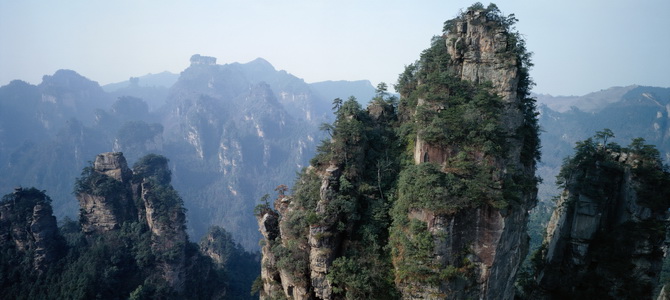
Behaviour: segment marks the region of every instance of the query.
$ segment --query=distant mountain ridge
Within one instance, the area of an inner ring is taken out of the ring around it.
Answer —
[[[565,158],[573,155],[576,142],[581,141],[593,136],[595,132],[608,128],[614,132],[615,136],[611,141],[622,145],[628,145],[633,138],[643,137],[648,144],[656,145],[665,164],[670,163],[670,88],[639,86],[630,86],[626,87],[615,87],[572,99],[572,108],[563,111],[566,102],[552,103],[556,97],[538,97],[541,131],[542,157],[537,169],[537,175],[544,179],[538,186],[538,205],[530,216],[535,225],[529,225],[532,246],[539,247],[543,237],[542,229],[548,222],[554,206],[553,198],[562,194],[555,182],[561,166]],[[562,110],[553,110],[552,107]]]
[[[136,77],[132,77],[128,80],[104,85],[101,87],[107,92],[113,92],[123,88],[135,86],[144,87],[160,87],[169,88],[179,79],[179,74],[175,74],[168,71],[164,71],[156,74],[149,73],[145,75]]]
[[[147,74],[142,76],[132,77],[128,80],[102,86],[103,90],[114,95],[127,95],[141,98],[147,102],[152,110],[164,104],[163,100],[167,98],[167,92],[179,79],[180,75],[166,71],[156,74]],[[366,105],[368,101],[374,97],[375,89],[372,83],[367,80],[348,81],[344,80],[307,83],[310,89],[321,99],[332,100],[336,98],[345,99],[353,95],[362,105]],[[247,63],[234,62],[227,65],[235,69],[239,69],[246,78],[252,78],[256,81],[263,81],[273,86],[279,86],[291,82],[291,74],[283,70],[278,71],[266,60],[259,57]],[[328,102],[321,106],[321,110],[328,110]],[[305,81],[301,79],[300,83],[296,81],[292,84],[301,84]],[[283,98],[280,92],[276,97]],[[277,72],[280,74],[270,75]],[[156,97],[159,101],[154,100]]]
[[[546,94],[532,94],[536,98],[539,104],[543,104],[558,112],[566,112],[574,107],[585,112],[594,112],[607,105],[613,103],[620,101],[623,96],[630,91],[638,87],[637,85],[630,85],[632,86],[620,87],[613,87],[581,96],[554,96]]]
[[[572,109],[566,110],[552,108],[557,106],[546,98],[537,101],[541,104],[539,108],[541,114],[540,121],[544,129],[543,138],[543,145],[555,148],[558,143],[563,143],[570,148],[567,153],[571,152],[571,148],[575,142],[585,139],[595,132],[604,128],[609,128],[617,134],[615,140],[624,143],[636,137],[642,137],[659,148],[663,158],[667,161],[670,157],[670,131],[668,120],[670,113],[670,88],[638,86],[630,86],[625,88],[614,87],[600,92],[591,93],[586,96],[576,98]],[[552,157],[562,159],[562,154],[557,154]],[[553,152],[546,152],[544,161],[548,153]],[[590,101],[598,98],[598,101]]]
[[[174,184],[183,196],[188,215],[190,236],[198,238],[213,224],[223,225],[248,249],[257,248],[258,234],[251,211],[259,198],[279,184],[291,182],[296,172],[306,165],[322,135],[317,126],[331,118],[332,99],[325,98],[311,85],[285,71],[278,71],[268,62],[260,58],[248,63],[215,64],[216,59],[198,56],[209,63],[191,65],[179,75],[164,72],[140,77],[133,83],[128,81],[101,88],[96,82],[67,69],[45,76],[41,85],[32,85],[18,80],[0,88],[0,174],[0,189],[9,191],[16,186],[34,186],[47,190],[53,199],[54,214],[59,217],[76,215],[77,205],[71,193],[73,180],[89,158],[101,152],[122,151],[130,163],[148,153],[163,154],[172,159]],[[348,88],[344,82],[339,85],[342,97],[366,95],[357,94],[365,87],[355,82],[356,88]],[[375,91],[368,82],[367,91]]]
[[[108,93],[96,83],[73,71],[63,70],[44,77],[45,81],[39,85],[32,85],[18,80],[0,88],[0,171],[4,176],[0,180],[0,188],[8,192],[17,185],[34,186],[47,190],[54,200],[53,206],[56,217],[73,216],[78,208],[71,193],[71,183],[88,159],[101,152],[122,151],[131,162],[144,154],[155,152],[171,158],[174,165],[174,184],[183,194],[188,212],[190,235],[196,237],[204,233],[209,223],[224,225],[249,249],[256,248],[258,235],[255,229],[249,229],[243,234],[238,228],[254,228],[255,221],[247,214],[263,194],[271,192],[276,185],[292,182],[295,172],[306,165],[322,135],[317,126],[332,117],[332,99],[354,95],[361,104],[367,103],[374,89],[368,81],[343,82],[335,81],[309,83],[285,71],[277,71],[268,61],[257,59],[251,62],[220,65],[198,65],[196,69],[184,71],[170,88],[143,86],[142,76],[137,87],[122,88]],[[540,188],[540,198],[549,200],[556,193],[553,180],[563,158],[571,153],[574,143],[604,128],[611,128],[624,143],[634,137],[641,136],[658,147],[666,162],[669,157],[668,104],[670,97],[670,88],[631,86],[616,87],[571,100],[577,110],[557,111],[553,102],[560,102],[559,107],[565,107],[558,97],[538,96],[543,146],[542,162],[538,166],[538,173],[545,179]],[[198,158],[195,137],[200,137],[202,145],[212,154]],[[242,172],[240,157],[245,164],[256,164],[253,175]],[[240,179],[260,185],[239,189]],[[204,190],[195,181],[204,177],[210,178]],[[263,176],[272,176],[274,180],[262,180]],[[242,148],[252,151],[241,156]],[[143,103],[148,106],[148,110],[141,109]],[[224,177],[231,184],[221,182]]]
[[[345,100],[350,96],[354,96],[362,106],[366,106],[368,101],[375,96],[375,90],[372,84],[369,80],[347,81],[339,80],[341,81],[327,81],[310,83],[310,87],[324,98],[329,99],[341,98],[341,99]]]

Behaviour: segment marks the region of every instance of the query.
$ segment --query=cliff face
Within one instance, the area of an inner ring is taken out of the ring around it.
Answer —
[[[551,299],[569,295],[585,297],[603,295],[622,299],[631,297],[651,299],[658,287],[664,253],[667,221],[667,210],[670,205],[670,174],[661,168],[658,152],[649,146],[645,148],[617,149],[612,150],[594,146],[590,139],[579,145],[575,157],[564,164],[560,177],[565,187],[547,228],[547,234],[541,251],[536,259],[536,279],[541,290],[533,296]]]
[[[63,242],[59,235],[57,224],[50,205],[51,200],[44,193],[34,189],[25,189],[17,188],[14,193],[4,197],[0,203],[0,248],[10,247],[21,253],[31,253],[32,267],[39,272],[46,270],[49,265],[57,260],[62,254]]]
[[[170,112],[163,118],[165,144],[179,144],[175,157],[180,160],[179,174],[198,174],[208,180],[193,180],[191,176],[175,177],[175,184],[188,196],[193,204],[188,207],[190,214],[200,217],[190,219],[190,227],[203,234],[212,223],[230,229],[246,248],[256,248],[258,236],[253,218],[249,219],[248,212],[254,208],[250,199],[257,199],[263,195],[262,191],[268,190],[281,183],[282,178],[291,178],[298,169],[305,166],[314,149],[318,123],[324,113],[309,106],[322,101],[309,92],[309,86],[300,79],[281,71],[277,71],[266,61],[258,59],[247,64],[231,64],[221,65],[200,63],[192,65],[182,73],[178,82],[173,86],[166,108]],[[306,110],[303,114],[298,107]],[[205,222],[208,218],[215,221]]]
[[[136,209],[132,199],[130,184],[130,180],[132,176],[132,172],[128,167],[125,159],[120,152],[111,152],[98,155],[91,169],[84,170],[89,173],[94,182],[87,183],[85,187],[80,188],[77,197],[80,203],[81,211],[80,215],[82,228],[84,232],[90,234],[95,232],[100,233],[116,229],[124,222],[137,218]]]
[[[279,235],[278,214],[271,210],[267,210],[261,212],[257,217],[259,229],[263,237],[264,244],[262,244],[261,251],[262,258],[261,263],[261,272],[260,277],[263,284],[261,292],[260,290],[261,297],[273,299],[271,298],[277,297],[283,293],[281,285],[280,286],[281,280],[278,270],[276,268],[277,257],[272,252],[272,247]]]
[[[184,210],[178,202],[171,202],[176,200],[170,189],[166,189],[155,182],[148,178],[143,178],[140,187],[140,193],[147,224],[151,232],[152,248],[156,253],[170,253],[167,255],[161,255],[157,260],[158,266],[163,278],[178,292],[183,292],[187,265],[186,245],[188,242],[188,237],[185,230],[185,217]],[[167,169],[167,161],[165,160],[163,165],[158,167]],[[165,199],[165,193],[168,192],[168,199]]]
[[[517,87],[519,83],[519,74],[518,65],[520,58],[510,52],[515,46],[515,41],[511,39],[509,29],[496,23],[491,13],[484,10],[469,10],[462,16],[452,21],[451,28],[447,31],[445,36],[447,49],[453,63],[450,67],[451,71],[459,78],[475,83],[481,83],[490,82],[498,95],[508,102],[517,101]]]
[[[181,200],[170,184],[170,172],[165,158],[157,155],[149,155],[142,158],[136,165],[134,171],[129,169],[122,152],[110,152],[98,155],[92,166],[85,169],[77,184],[77,195],[81,208],[80,219],[83,232],[90,236],[95,236],[112,231],[118,231],[126,223],[134,223],[145,224],[151,233],[151,249],[155,253],[158,273],[177,292],[183,292],[187,265],[186,248],[188,237],[185,231],[185,216]]]

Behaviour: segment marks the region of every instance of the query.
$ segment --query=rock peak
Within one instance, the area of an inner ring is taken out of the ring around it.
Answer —
[[[12,245],[17,250],[31,255],[34,269],[41,273],[45,271],[49,265],[56,261],[62,254],[59,250],[61,240],[59,240],[59,229],[50,204],[51,200],[45,193],[34,188],[16,188],[12,194],[4,197],[0,204],[0,247]]]
[[[269,62],[263,58],[259,57],[253,60],[246,64],[260,68],[275,70],[274,66]]]
[[[98,155],[88,174],[77,180],[76,195],[81,207],[80,213],[82,230],[87,234],[102,232],[118,229],[123,222],[135,219],[137,214],[131,191],[130,182],[133,175],[132,171],[128,168],[126,160],[121,152],[106,152]]]
[[[509,32],[505,22],[513,22],[509,21],[494,20],[483,10],[469,10],[447,26],[445,38],[448,53],[455,63],[452,68],[453,72],[462,79],[476,83],[491,82],[497,93],[505,100],[510,101],[516,97],[516,89],[519,81],[516,51],[516,43],[510,43],[513,34]]]
[[[43,88],[57,87],[75,90],[81,89],[96,90],[100,91],[101,89],[97,82],[91,80],[86,77],[81,75],[75,71],[67,69],[59,69],[52,75],[45,75],[42,77],[42,81],[39,86]]]
[[[94,164],[94,170],[100,173],[108,176],[113,178],[118,181],[126,182],[130,179],[132,175],[132,171],[128,168],[126,159],[121,152],[108,152],[97,155]]]
[[[203,56],[199,54],[195,54],[191,56],[190,60],[191,66],[198,65],[216,65],[216,60],[218,60],[214,57],[207,56]]]

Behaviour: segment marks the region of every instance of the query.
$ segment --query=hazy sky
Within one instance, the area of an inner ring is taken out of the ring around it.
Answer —
[[[265,58],[278,69],[283,69],[307,81],[370,79],[374,84],[380,82],[395,83],[404,66],[415,61],[434,35],[441,34],[443,21],[455,17],[460,9],[470,6],[474,1],[447,0],[435,1],[310,0],[160,1],[134,0],[110,1],[94,0],[0,0],[0,86],[18,78],[37,85],[45,74],[50,75],[59,69],[71,69],[102,85],[126,80],[130,77],[165,71],[179,73],[188,66],[190,56],[197,53],[218,58],[217,63],[247,62],[259,57]],[[505,14],[514,13],[519,20],[516,28],[526,36],[528,49],[534,53],[534,67],[530,74],[537,83],[534,92],[558,95],[580,95],[609,87],[635,84],[670,87],[670,0],[564,0],[504,1],[494,1]]]

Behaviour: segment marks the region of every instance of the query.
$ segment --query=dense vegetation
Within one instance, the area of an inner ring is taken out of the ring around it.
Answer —
[[[337,297],[356,299],[390,299],[399,297],[394,280],[412,280],[436,285],[445,280],[461,280],[473,276],[473,263],[465,258],[445,267],[433,262],[435,246],[446,237],[430,233],[426,222],[408,217],[411,212],[424,210],[443,215],[485,206],[503,210],[519,204],[521,195],[531,192],[539,179],[520,175],[513,169],[499,178],[493,176],[503,165],[512,140],[522,141],[522,164],[530,167],[540,155],[534,99],[528,96],[532,82],[527,71],[532,65],[522,37],[514,30],[515,16],[504,16],[495,5],[483,6],[479,2],[468,9],[484,12],[489,26],[505,30],[510,50],[499,53],[518,64],[520,105],[512,108],[493,92],[492,84],[461,81],[450,72],[444,36],[436,36],[417,62],[406,67],[395,88],[403,95],[401,100],[391,97],[382,83],[366,111],[354,99],[333,101],[336,121],[321,127],[332,137],[321,144],[311,166],[301,172],[290,196],[286,187],[278,187],[278,203],[287,198],[298,208],[282,216],[286,240],[270,241],[279,268],[301,278],[309,278],[309,253],[305,253],[310,227],[324,226],[347,242],[337,252],[327,275]],[[225,222],[246,239],[245,246],[255,245],[255,230],[241,211],[248,210],[249,201],[225,205],[218,201],[221,197],[248,199],[293,172],[294,164],[304,164],[299,158],[291,158],[289,149],[303,148],[304,137],[313,138],[308,129],[294,130],[290,126],[274,99],[232,93],[252,85],[240,78],[272,77],[254,67],[258,77],[238,66],[224,70],[233,76],[192,70],[185,74],[180,93],[199,94],[186,86],[187,81],[205,86],[200,77],[214,78],[223,95],[195,96],[173,107],[191,108],[182,124],[166,124],[166,131],[176,127],[189,128],[188,139],[200,136],[204,151],[197,157],[194,145],[173,139],[163,151],[180,155],[180,181],[192,199],[202,199],[191,204],[198,217],[196,233],[203,233],[210,220],[225,213],[232,215]],[[39,107],[38,112],[58,111],[43,95],[63,95],[66,91],[48,80],[39,88],[17,80],[0,90],[0,108],[1,145],[0,161],[5,169],[3,186],[26,181],[52,186],[61,194],[71,191],[71,184],[61,179],[77,175],[68,166],[81,164],[81,158],[118,145],[135,163],[133,183],[152,186],[147,196],[160,221],[171,222],[170,215],[184,213],[183,200],[170,184],[172,176],[164,156],[152,155],[140,159],[148,143],[160,141],[164,128],[149,113],[147,104],[139,98],[122,97],[106,111],[85,107],[90,124],[71,119],[75,112],[65,111],[39,119],[24,107]],[[1,241],[0,281],[1,299],[76,298],[123,298],[140,299],[180,297],[156,275],[158,263],[175,260],[182,253],[152,247],[151,231],[143,221],[126,222],[114,231],[93,238],[81,232],[81,221],[63,220],[55,244],[57,261],[45,270],[34,270],[33,250],[24,251]],[[602,202],[621,184],[619,179],[626,167],[611,159],[612,152],[631,153],[642,158],[632,172],[639,184],[636,188],[640,204],[655,211],[667,211],[670,182],[657,150],[639,138],[625,148],[607,141],[612,132],[603,131],[597,136],[578,143],[575,155],[565,161],[558,183]],[[180,245],[192,262],[184,294],[191,298],[216,297],[214,287],[226,287],[226,297],[238,299],[250,297],[247,290],[258,269],[257,258],[243,251],[227,231],[214,227],[197,247],[193,242]],[[663,240],[664,225],[653,221],[625,224],[599,236],[595,243],[603,249],[593,255],[611,273],[626,279],[622,295],[648,295],[651,287],[628,276],[632,266],[622,258],[630,254],[633,237],[639,234]],[[108,197],[123,197],[128,191],[118,182],[87,167],[75,183],[75,192]],[[573,111],[564,116],[591,122],[568,130],[588,131],[601,118],[633,128],[643,115],[627,109],[596,114]],[[15,203],[9,222],[26,221],[36,204],[48,206],[51,202],[42,190],[24,189],[21,194],[27,200],[16,202],[17,194],[6,195],[1,204]],[[450,148],[446,162],[413,164],[412,156],[417,138],[435,147]],[[500,115],[513,108],[523,111],[524,124],[514,133],[504,129]],[[581,286],[585,297],[597,296],[600,289],[609,285],[600,274],[590,273]],[[294,95],[311,93],[297,78],[282,77],[269,85],[294,88]],[[331,168],[338,170],[324,206],[320,206],[322,176]],[[246,121],[232,117],[241,107],[223,101],[242,99],[251,104],[243,114]],[[461,16],[444,23],[444,34],[451,32]],[[199,252],[204,249],[218,253],[220,260],[213,261]],[[293,103],[288,113],[299,117],[305,108]],[[74,210],[75,204],[62,202],[60,215]],[[654,119],[657,107],[644,110]],[[272,209],[267,201],[256,212]],[[83,79],[76,84],[89,86],[85,90],[94,89]],[[99,98],[97,93],[81,92],[91,98]],[[463,249],[461,257],[468,257],[470,249]],[[528,283],[536,269],[526,273]],[[266,173],[271,180],[258,179]],[[140,199],[134,198],[137,207],[141,206]],[[539,254],[533,262],[541,263]]]
[[[7,191],[17,185],[35,186],[48,190],[53,200],[54,213],[60,218],[67,216],[76,219],[79,208],[71,195],[74,181],[89,158],[106,151],[122,151],[131,165],[147,153],[157,153],[170,157],[174,163],[173,185],[179,190],[187,208],[189,234],[197,239],[206,234],[210,225],[219,225],[228,229],[247,250],[257,250],[259,237],[254,218],[249,214],[256,199],[275,186],[295,176],[295,172],[307,165],[321,136],[317,126],[329,115],[329,98],[319,95],[321,90],[284,71],[279,71],[262,59],[244,64],[235,63],[204,68],[189,68],[180,75],[173,75],[174,87],[147,87],[143,77],[139,85],[111,92],[104,92],[97,83],[71,71],[59,71],[52,76],[45,76],[42,84],[34,85],[17,80],[0,88],[0,174],[0,189]],[[374,95],[374,87],[366,81],[356,90]],[[352,91],[352,82],[341,82],[344,91]],[[351,93],[338,90],[326,94],[347,96]]]
[[[394,287],[389,253],[384,250],[388,240],[388,228],[391,221],[388,213],[393,197],[393,188],[399,165],[398,155],[399,145],[393,130],[397,118],[395,114],[396,99],[387,95],[385,84],[380,84],[366,114],[360,108],[351,98],[336,112],[337,118],[333,134],[334,143],[330,144],[330,152],[335,155],[329,160],[331,164],[343,165],[343,172],[340,178],[338,194],[334,197],[342,200],[351,211],[335,212],[347,218],[339,218],[345,222],[343,226],[351,243],[333,263],[333,267],[328,278],[335,285],[334,293],[343,295],[348,299],[388,299],[394,297],[396,292]]]
[[[446,263],[435,260],[436,243],[446,243],[444,236],[428,231],[428,224],[408,215],[425,212],[432,215],[454,215],[466,209],[485,207],[500,210],[530,202],[538,180],[531,172],[539,155],[538,127],[534,101],[529,95],[531,83],[528,73],[531,63],[523,41],[513,29],[514,17],[502,15],[494,4],[486,8],[477,4],[470,9],[483,11],[488,26],[508,32],[509,49],[500,53],[502,60],[512,62],[511,68],[518,70],[519,83],[516,92],[521,101],[511,103],[502,100],[490,82],[474,83],[460,79],[453,69],[453,61],[448,53],[445,37],[454,25],[453,20],[446,23],[444,36],[434,38],[430,48],[425,50],[417,62],[408,66],[400,76],[396,89],[403,97],[399,100],[388,96],[385,84],[380,84],[366,111],[352,98],[346,101],[337,98],[332,102],[336,118],[334,123],[320,126],[331,138],[322,142],[309,168],[304,169],[295,184],[292,195],[280,194],[274,205],[280,216],[280,238],[267,241],[277,264],[267,266],[271,272],[278,269],[291,274],[292,284],[309,288],[314,276],[309,264],[320,263],[314,256],[326,250],[327,277],[334,297],[352,299],[391,299],[399,297],[403,282],[426,283],[437,286],[446,281],[472,279],[476,271],[475,265],[468,259],[469,249],[463,249]],[[417,140],[444,152],[435,157],[422,154],[420,162],[415,162]],[[520,127],[509,128],[504,119],[510,113],[523,119]],[[510,160],[511,143],[523,147],[521,156]],[[265,202],[255,211],[259,217],[271,210],[269,203]]]
[[[593,200],[602,219],[601,223],[591,240],[587,241],[589,251],[583,259],[590,264],[589,268],[571,265],[567,262],[545,262],[546,243],[532,255],[531,263],[519,277],[520,295],[534,299],[533,292],[539,290],[538,283],[531,278],[543,272],[555,272],[558,267],[564,272],[573,272],[572,278],[550,292],[557,297],[574,297],[586,299],[606,295],[620,299],[652,298],[660,289],[658,282],[660,265],[650,268],[649,273],[641,275],[639,270],[641,261],[660,261],[664,254],[658,247],[666,238],[667,222],[664,217],[670,205],[670,173],[667,166],[663,165],[659,152],[653,145],[647,145],[642,137],[634,139],[626,148],[610,141],[615,135],[610,129],[604,129],[592,137],[576,143],[573,155],[565,159],[556,182],[570,194],[563,204],[566,209],[565,214],[573,214],[576,202],[583,197]],[[622,207],[626,201],[634,202],[623,209],[634,215],[639,209],[630,210],[631,204],[647,210],[647,214],[637,215],[625,222],[619,221]],[[635,195],[627,195],[621,188],[634,187]],[[646,251],[640,251],[639,245],[646,245]],[[667,282],[666,276],[660,282]],[[663,266],[664,272],[669,268]],[[558,263],[562,266],[550,265]]]
[[[466,209],[487,206],[497,209],[504,209],[522,204],[527,199],[522,199],[523,195],[532,195],[539,179],[522,170],[533,166],[540,155],[537,116],[534,99],[529,94],[532,83],[528,71],[532,64],[523,40],[513,27],[516,20],[513,15],[504,16],[493,3],[487,7],[478,3],[467,9],[484,13],[488,28],[497,28],[505,32],[508,39],[508,49],[500,53],[502,58],[516,63],[520,80],[516,92],[521,100],[517,106],[504,102],[494,91],[490,82],[474,83],[456,78],[450,64],[451,58],[445,46],[445,37],[464,16],[445,22],[444,35],[434,37],[430,48],[425,50],[417,62],[406,67],[400,78],[396,88],[403,96],[399,105],[402,120],[406,120],[400,129],[400,138],[409,146],[408,152],[415,152],[412,146],[417,137],[432,147],[442,149],[442,157],[422,157],[423,164],[404,167],[399,175],[397,198],[393,208],[392,249],[399,260],[395,262],[397,279],[436,285],[447,280],[455,281],[472,276],[471,262],[467,259],[467,249],[460,255],[464,257],[445,266],[434,260],[435,243],[443,243],[444,237],[428,232],[428,224],[420,220],[407,216],[413,212],[427,212],[437,215],[453,215]],[[505,165],[511,145],[518,141],[522,144],[520,166]],[[512,131],[506,128],[502,119],[505,114],[522,114],[524,120],[520,128]],[[508,169],[506,173],[498,175],[502,168]]]
[[[250,294],[250,291],[255,278],[260,272],[260,267],[258,254],[253,254],[244,250],[239,243],[235,242],[231,234],[221,227],[212,226],[206,236],[202,238],[199,244],[200,251],[208,254],[215,253],[212,257],[213,261],[218,267],[219,276],[223,275],[224,283],[226,288],[225,299],[255,299],[254,295]],[[216,282],[209,283],[203,288],[212,289],[216,289]],[[191,280],[197,280],[197,277]]]
[[[50,212],[50,199],[43,192],[30,188],[4,196],[0,206],[8,208],[3,214],[2,229],[12,226],[28,226],[26,237],[8,235],[0,244],[0,275],[1,299],[209,299],[227,297],[238,299],[248,299],[251,283],[258,269],[258,258],[246,252],[232,240],[231,235],[221,228],[212,228],[207,239],[202,241],[200,246],[192,242],[166,241],[153,234],[144,218],[127,219],[116,229],[105,232],[83,233],[80,223],[67,218],[61,222],[59,227],[49,228],[31,226],[30,221],[35,205],[47,206]],[[143,196],[144,201],[154,203],[153,226],[161,222],[170,226],[184,226],[184,220],[175,219],[173,215],[183,213],[182,200],[170,184],[170,172],[167,168],[167,159],[159,155],[149,155],[140,159],[134,166],[134,183],[152,186]],[[85,168],[77,180],[75,193],[88,193],[104,197],[121,197],[127,193],[126,187],[120,182],[99,173],[90,166]],[[43,268],[36,268],[34,258],[36,247],[23,249],[17,245],[28,241],[41,230],[57,230],[57,236],[52,244],[56,258]],[[178,264],[184,263],[184,286],[178,290],[163,279],[165,264]],[[143,209],[142,200],[135,199],[135,205]],[[213,254],[220,260],[215,261],[202,250]],[[180,257],[187,259],[180,263]]]
[[[291,239],[286,241],[279,239],[273,242],[272,249],[278,259],[276,267],[295,273],[297,278],[308,278],[308,257],[300,248],[307,244],[309,226],[324,226],[329,229],[323,234],[344,236],[348,241],[347,245],[338,251],[327,276],[333,287],[333,294],[350,299],[385,299],[396,298],[390,257],[386,247],[390,222],[389,210],[392,204],[394,185],[399,166],[399,144],[394,131],[395,123],[397,119],[395,111],[397,98],[388,95],[385,84],[379,84],[376,95],[365,112],[353,96],[344,102],[338,98],[332,104],[337,120],[331,125],[326,123],[321,127],[331,135],[331,140],[324,140],[312,162],[313,167],[303,170],[293,190],[293,195],[288,196],[280,189],[279,202],[287,196],[297,208],[283,215],[283,235]],[[337,169],[337,177],[332,177],[331,188],[327,193],[326,205],[323,210],[316,210],[320,198],[321,174],[327,169]]]
[[[278,262],[269,269],[280,269],[293,275],[294,284],[309,287],[311,255],[324,245],[337,240],[330,250],[335,252],[327,276],[336,298],[359,299],[391,299],[399,297],[398,282],[409,281],[436,285],[449,280],[471,279],[475,273],[475,265],[467,258],[468,250],[464,248],[456,263],[445,264],[435,260],[435,243],[442,242],[444,237],[429,231],[427,223],[407,216],[415,211],[438,215],[453,215],[466,209],[484,207],[503,209],[523,203],[534,191],[537,179],[523,170],[532,170],[539,155],[538,128],[534,100],[528,96],[532,83],[528,76],[529,56],[518,34],[510,33],[510,49],[506,52],[518,66],[520,82],[516,91],[522,100],[512,105],[502,100],[489,82],[475,83],[462,80],[454,74],[444,37],[435,37],[430,48],[423,52],[419,61],[407,67],[396,86],[403,98],[388,97],[385,84],[381,84],[365,112],[354,99],[334,99],[335,123],[320,126],[332,137],[320,145],[310,167],[301,173],[290,196],[281,193],[275,204],[281,219],[281,238],[268,242]],[[473,8],[489,14],[489,25],[511,32],[515,20],[513,16],[503,17],[495,6]],[[416,166],[413,157],[417,140],[445,151],[444,158],[424,156]],[[522,171],[506,163],[512,142],[521,145],[523,154],[520,158]],[[502,118],[509,113],[523,117],[521,128],[507,128]],[[267,201],[256,210],[259,216],[271,209]]]

